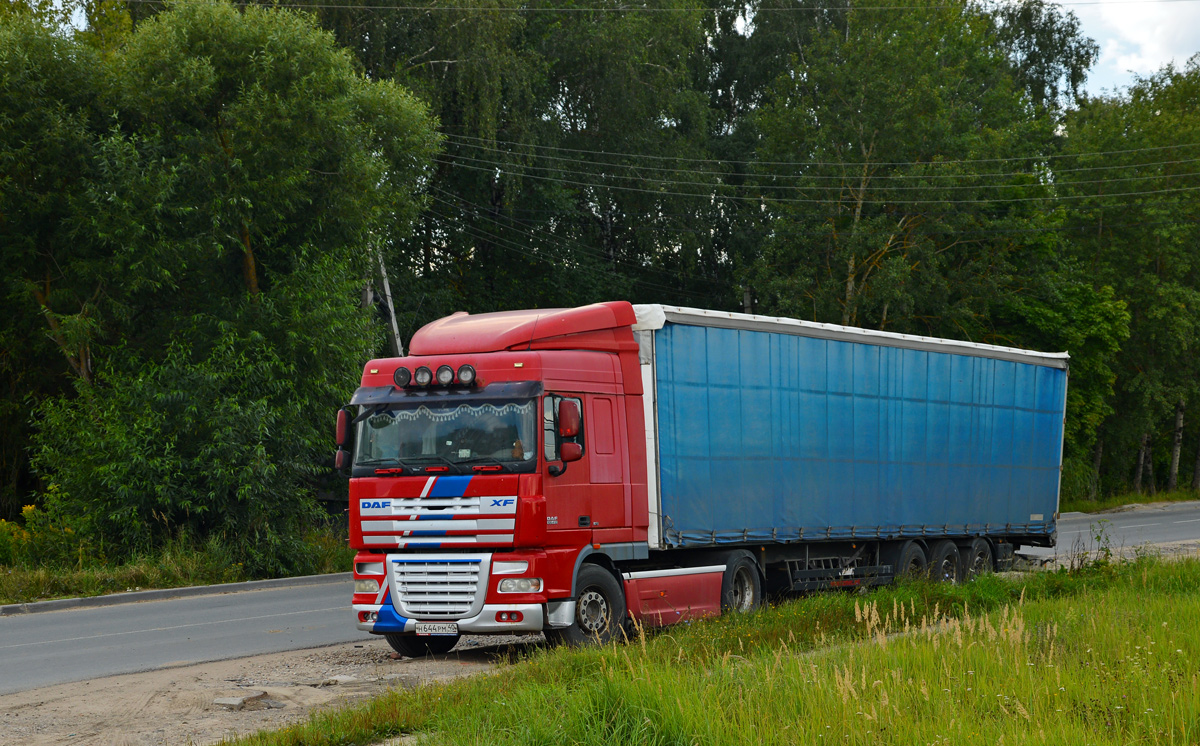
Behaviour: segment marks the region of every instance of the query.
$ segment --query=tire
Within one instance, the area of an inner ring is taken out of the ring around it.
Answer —
[[[590,643],[606,644],[616,639],[623,639],[626,610],[625,597],[622,586],[609,571],[595,564],[585,563],[581,568],[577,577],[575,616],[569,628],[547,629],[545,633],[548,641],[554,645],[580,646]]]
[[[942,540],[935,543],[931,548],[928,569],[930,577],[935,582],[957,583],[961,577],[960,573],[961,561],[958,546],[951,540]]]
[[[895,544],[885,550],[881,555],[887,560],[883,564],[891,564],[895,578],[918,577],[926,574],[928,565],[925,552],[917,542],[909,540]]]
[[[761,605],[763,597],[762,581],[757,564],[748,554],[734,554],[728,561],[722,582],[721,595],[721,613],[742,613],[752,611]]]
[[[444,654],[450,651],[460,639],[460,635],[440,635],[420,636],[408,634],[386,634],[385,638],[394,651],[406,657],[415,658]]]
[[[960,579],[965,582],[973,579],[983,573],[989,573],[994,570],[993,555],[990,543],[982,537],[978,537],[960,546]]]

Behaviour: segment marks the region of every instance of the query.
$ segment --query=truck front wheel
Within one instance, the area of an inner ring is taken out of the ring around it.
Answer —
[[[621,634],[626,614],[625,596],[621,586],[610,572],[595,564],[584,564],[580,569],[576,584],[577,592],[575,614],[570,627],[555,629],[547,629],[545,633],[550,644],[578,646],[590,642],[606,644]]]
[[[459,639],[459,635],[452,635],[422,636],[403,634],[386,634],[385,637],[391,647],[401,655],[412,658],[416,658],[447,653],[456,645]]]

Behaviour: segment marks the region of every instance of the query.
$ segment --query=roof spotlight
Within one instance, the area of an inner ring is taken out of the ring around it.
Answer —
[[[406,367],[398,367],[394,373],[393,379],[397,387],[402,388],[407,387],[412,378],[411,373]]]
[[[457,375],[458,381],[461,385],[468,386],[474,384],[476,377],[476,371],[470,364],[465,364],[459,367]]]
[[[427,386],[432,382],[433,375],[430,369],[425,366],[421,366],[416,369],[414,376],[415,383],[419,386]]]
[[[443,386],[450,385],[454,379],[454,370],[448,365],[442,365],[437,369],[436,376],[438,384]]]

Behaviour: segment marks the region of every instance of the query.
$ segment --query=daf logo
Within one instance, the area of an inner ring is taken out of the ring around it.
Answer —
[[[361,509],[383,509],[388,508],[392,505],[390,501],[361,501]]]
[[[516,502],[512,499],[493,499],[491,505],[494,507],[504,507],[512,505]]]

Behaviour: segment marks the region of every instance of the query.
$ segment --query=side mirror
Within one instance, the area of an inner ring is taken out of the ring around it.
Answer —
[[[571,442],[565,442],[560,445],[560,454],[561,460],[565,463],[575,462],[581,459],[583,455],[583,448],[579,443]]]
[[[349,414],[345,408],[338,410],[336,418],[335,442],[340,448],[346,444],[349,434],[349,427],[350,423]]]
[[[581,425],[581,417],[579,409],[575,402],[564,398],[559,404],[558,411],[558,433],[561,438],[570,438],[575,437],[579,434]],[[569,460],[564,457],[564,461]]]
[[[340,471],[349,467],[351,459],[349,451],[339,448],[335,455],[334,463],[335,469]]]

